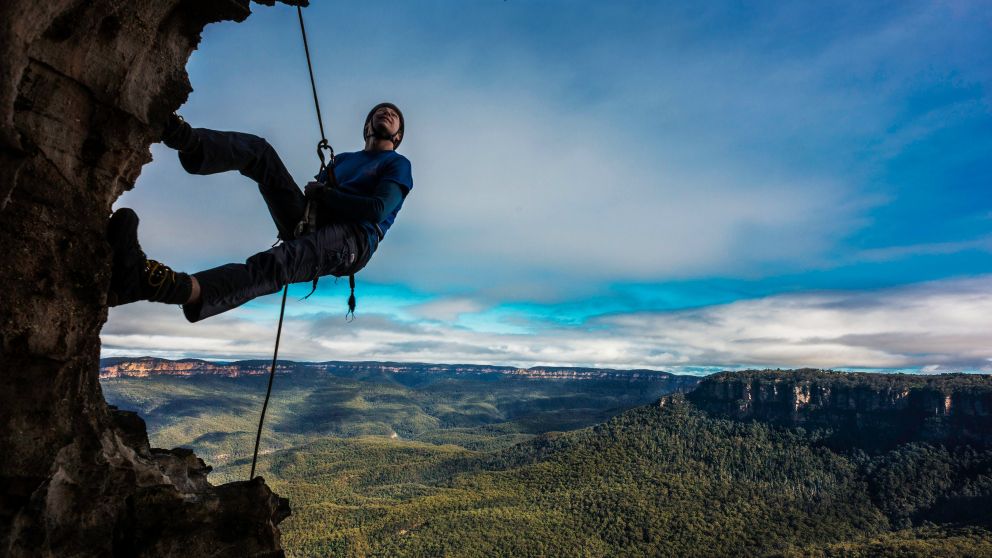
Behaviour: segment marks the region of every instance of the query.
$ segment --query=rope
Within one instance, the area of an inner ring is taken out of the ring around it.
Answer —
[[[323,172],[326,168],[323,150],[326,149],[330,151],[330,164],[333,166],[335,156],[333,149],[326,138],[324,130],[315,80],[304,22],[301,6],[297,6],[298,17],[306,58],[312,90],[312,93],[317,116],[321,139],[317,147],[317,153],[320,160],[320,168]]]
[[[308,44],[301,7],[297,5],[298,16],[306,57],[312,89],[312,92],[316,109],[317,117],[322,141],[326,141],[326,137],[324,131],[317,92]]]
[[[259,421],[254,448],[253,458],[249,478],[251,481],[255,476],[255,472],[260,442],[264,420],[272,389],[276,365],[285,308],[288,290],[288,284],[284,286],[276,337],[274,353],[268,381],[268,386]]]
[[[317,153],[320,160],[320,169],[333,178],[334,152],[325,135],[309,49],[301,7],[297,6],[300,28],[304,46],[317,116],[321,139],[317,146]],[[256,436],[249,480],[254,478],[263,426],[267,408],[270,398],[274,379],[288,290],[288,284],[284,286],[277,330],[275,345],[266,394],[259,420]],[[316,218],[311,211],[311,205],[308,201],[306,208],[304,218],[301,226],[315,225]],[[331,169],[328,169],[325,163],[324,148],[330,152],[330,161]],[[316,278],[313,285],[316,289]]]

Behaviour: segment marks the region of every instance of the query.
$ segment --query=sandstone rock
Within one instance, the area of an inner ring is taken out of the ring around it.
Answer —
[[[806,369],[786,371],[750,371],[717,374],[706,378],[687,396],[695,405],[716,414],[742,420],[760,420],[787,426],[830,429],[835,432],[828,441],[841,445],[853,445],[867,449],[883,449],[907,442],[924,441],[949,444],[962,443],[992,445],[992,375],[952,374],[933,376],[902,374],[853,373]]]

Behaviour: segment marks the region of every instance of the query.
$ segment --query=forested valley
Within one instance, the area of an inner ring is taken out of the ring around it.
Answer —
[[[992,447],[983,442],[933,438],[933,423],[949,428],[948,417],[929,418],[918,439],[894,444],[839,444],[838,429],[853,428],[850,424],[800,426],[731,417],[707,407],[706,402],[659,385],[526,380],[464,381],[450,378],[402,383],[384,376],[344,377],[279,377],[259,467],[268,484],[292,503],[293,515],[282,524],[284,548],[295,556],[992,556]],[[214,484],[247,477],[262,378],[148,378],[104,379],[108,401],[146,416],[153,446],[191,446],[215,468],[210,477]],[[862,391],[876,388],[864,382],[883,382],[897,396],[920,387],[913,377],[868,379],[816,372],[812,379],[835,390],[854,381]],[[957,394],[963,389],[980,405],[992,390],[989,376],[973,376],[944,382],[938,387]],[[809,377],[769,376],[792,391],[791,381],[809,381]],[[987,416],[973,416],[971,427],[985,429]]]

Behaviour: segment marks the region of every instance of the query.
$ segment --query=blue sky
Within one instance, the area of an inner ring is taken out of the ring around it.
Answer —
[[[413,161],[415,188],[378,253],[358,277],[359,319],[344,323],[346,284],[324,279],[315,297],[290,303],[282,357],[304,360],[385,360],[642,367],[691,372],[755,366],[801,366],[928,371],[989,370],[992,353],[992,36],[992,10],[982,1],[682,4],[681,2],[449,1],[424,2],[320,2],[305,10],[328,137],[338,151],[361,149],[361,124],[369,107],[386,98],[402,106],[408,131],[400,151]],[[246,23],[210,25],[188,68],[194,91],[180,111],[193,125],[253,132],[270,140],[301,184],[315,171],[317,130],[294,8],[257,6]],[[135,187],[117,202],[142,216],[141,239],[148,255],[188,272],[243,259],[273,243],[275,231],[254,185],[239,175],[187,176],[170,151],[157,144]],[[279,300],[276,294],[200,324],[186,324],[177,308],[142,303],[112,310],[103,335],[104,355],[147,354],[217,358],[261,358],[271,350]]]

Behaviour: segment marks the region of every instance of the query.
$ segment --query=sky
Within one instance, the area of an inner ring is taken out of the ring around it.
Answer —
[[[421,2],[318,2],[304,10],[327,137],[338,152],[360,150],[363,119],[373,104],[390,99],[404,111],[407,132],[399,151],[412,161],[414,186],[390,232],[367,267],[358,275],[356,320],[346,322],[347,281],[326,277],[308,300],[309,284],[291,287],[279,358],[642,368],[700,374],[724,369],[804,367],[917,372],[992,372],[992,5],[983,1],[706,2],[519,0],[430,0]],[[254,133],[268,139],[301,185],[316,172],[318,131],[295,8],[255,6],[246,22],[210,25],[187,67],[194,90],[179,112],[194,126]],[[133,207],[141,217],[140,238],[147,255],[189,273],[241,260],[272,245],[276,232],[255,185],[239,174],[187,176],[172,151],[157,143],[135,186],[114,207]],[[103,356],[145,355],[218,359],[271,358],[280,299],[277,293],[197,324],[186,323],[179,307],[141,302],[113,309],[102,333]]]

